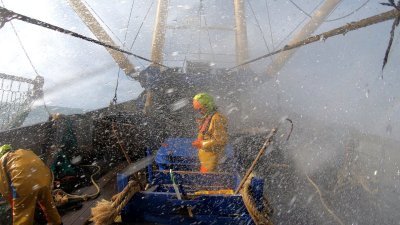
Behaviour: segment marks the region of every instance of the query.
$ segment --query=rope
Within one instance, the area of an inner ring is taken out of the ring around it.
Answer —
[[[214,50],[212,45],[211,38],[210,34],[209,29],[206,18],[204,15],[204,9],[202,0],[200,0],[199,10],[198,14],[199,14],[200,27],[199,28],[199,35],[201,31],[202,22],[202,18],[204,19],[204,23],[206,30],[208,38],[208,40],[211,52],[212,57],[214,62],[215,62],[215,57]],[[199,44],[200,46],[200,41]]]
[[[319,41],[324,40],[330,37],[336,36],[340,34],[346,34],[347,32],[355,30],[375,24],[390,20],[400,16],[400,11],[396,9],[383,13],[354,22],[349,23],[345,25],[323,33],[309,37],[305,39],[295,43],[291,45],[287,45],[280,49],[270,53],[263,55],[251,60],[245,62],[236,66],[229,68],[228,71],[232,70],[268,57],[279,53],[293,49]]]
[[[96,206],[91,209],[92,217],[89,221],[93,221],[95,225],[107,225],[113,223],[115,218],[122,210],[127,204],[134,194],[141,190],[137,182],[133,181],[129,181],[127,185],[121,192],[113,196],[111,202],[104,199],[98,202]]]
[[[188,43],[187,48],[184,59],[182,66],[182,68],[184,68],[187,61],[187,56],[189,53],[191,46],[193,42],[191,41],[189,41],[189,45]],[[194,35],[194,33],[192,29],[191,28],[190,36],[190,40],[192,40]]]
[[[136,41],[141,30],[143,26],[145,21],[146,21],[147,17],[148,16],[151,9],[154,3],[154,0],[153,0],[150,5],[144,17],[140,26],[139,27],[137,32],[131,45],[129,49],[131,51]],[[141,62],[142,61],[137,61],[142,65],[140,66],[145,67]]]
[[[272,46],[272,50],[274,50],[275,46],[274,48],[274,43],[272,31],[272,27],[271,22],[270,15],[269,11],[268,0],[265,1],[265,2],[267,13],[269,27],[271,42]]]
[[[291,0],[289,0],[290,4],[291,2],[292,4],[293,5],[301,12],[305,15],[310,18],[312,18],[312,16],[304,10],[298,5],[294,2]]]
[[[91,42],[123,53],[134,56],[135,57],[154,64],[167,68],[169,68],[169,67],[146,58],[133,53],[105,43],[88,37],[82,35],[66,29],[50,24],[30,17],[20,14],[14,12],[3,7],[0,7],[0,14],[5,14],[7,17],[8,21],[4,21],[7,22],[12,19],[16,19],[29,23],[49,29],[62,33]]]
[[[97,168],[96,172],[92,174],[90,178],[92,183],[95,187],[96,188],[96,192],[92,194],[86,195],[78,195],[66,193],[64,190],[60,189],[54,189],[52,192],[56,203],[56,207],[64,204],[71,200],[81,200],[85,201],[96,198],[100,193],[100,189],[99,185],[95,182],[94,177],[96,175],[99,173],[101,168],[97,165],[82,165],[82,167],[95,167]],[[54,180],[54,174],[52,177],[53,177]]]
[[[312,181],[308,175],[307,173],[306,176],[308,180],[316,190],[318,192],[320,200],[325,209],[328,211],[339,224],[344,225],[344,224],[338,216],[336,216],[336,215],[326,204],[322,196],[322,194],[320,190],[316,184]]]
[[[351,12],[345,15],[334,19],[327,20],[324,22],[331,22],[346,18],[347,17],[355,13],[361,9],[367,4],[371,1],[370,0],[366,0],[362,5]]]
[[[199,8],[197,13],[199,18],[199,22],[198,39],[198,58],[199,62],[201,58],[201,33],[202,23],[202,19],[201,14],[203,10],[202,11],[203,4],[203,0],[200,0],[199,4]]]
[[[206,29],[208,37],[208,41],[210,46],[211,51],[213,60],[215,63],[215,55],[211,40],[211,38],[207,22],[206,17],[204,17],[204,22]]]
[[[129,201],[133,196],[133,195],[141,190],[139,183],[133,182],[131,180],[130,185],[128,182],[128,188],[126,188],[123,190],[127,189],[127,191],[123,194],[125,195],[117,195],[115,203],[113,203],[114,208],[116,205],[117,207],[116,209],[119,214],[125,206],[126,206]]]
[[[139,27],[137,32],[131,45],[129,49],[132,50],[134,44],[137,39],[141,29],[143,26],[144,22],[145,22],[148,15],[154,3],[154,0],[153,0],[150,5],[146,13],[140,26]]]
[[[114,92],[114,96],[112,100],[112,104],[115,105],[117,104],[118,96],[117,98],[117,93],[119,85],[119,80],[121,68],[119,66],[118,73],[116,83],[116,84]]]
[[[250,0],[247,1],[247,2],[254,17],[258,28],[261,34],[265,45],[267,49],[268,53],[271,52],[268,46],[264,33],[262,30],[261,26],[257,17],[255,13],[251,3]]]
[[[366,0],[366,1],[354,10],[349,13],[344,15],[337,18],[332,19],[328,20],[325,20],[325,22],[331,22],[343,19],[347,17],[352,15],[361,9],[370,2],[370,0]],[[310,18],[312,18],[312,16],[304,10],[292,0],[289,0],[289,2],[293,4],[297,9],[305,15]]]
[[[287,35],[286,36],[286,37],[279,42],[276,47],[277,48],[289,38],[298,28],[302,24],[307,20],[307,17],[306,17],[301,21],[300,21],[292,31]],[[311,13],[315,13],[313,12],[319,8],[319,6],[321,6],[324,1],[325,3],[325,0],[321,0],[317,6],[315,7],[314,8]]]
[[[33,63],[28,54],[23,44],[21,39],[20,38],[16,29],[12,22],[10,21],[11,26],[15,34],[22,49],[30,64],[34,71],[37,76],[39,76],[38,72],[36,68],[33,64]],[[4,0],[1,0],[1,2],[3,6],[4,8],[5,6],[5,5],[3,1]]]
[[[119,66],[118,71],[118,73],[116,82],[116,86],[114,92],[114,96],[112,100],[112,102],[115,106],[117,103],[118,98],[117,95],[119,85],[119,81],[121,69]],[[125,47],[127,35],[130,22],[133,9],[135,1],[133,0],[132,3],[130,10],[128,21],[127,23],[125,35],[124,35],[123,48]]]
[[[116,123],[114,122],[112,122],[112,129],[114,136],[115,136],[120,147],[120,149],[123,153],[128,163],[128,164],[132,164],[132,161],[129,156],[123,143],[120,139],[119,137],[115,125],[116,127]],[[142,188],[143,190],[143,186],[138,177],[134,174],[133,173],[133,177],[138,184],[141,190]]]
[[[140,26],[139,27],[137,32],[131,45],[129,49],[129,51],[131,51],[136,40],[137,39],[141,29],[143,26],[144,22],[145,22],[151,8],[154,2],[154,0],[153,0],[149,7],[143,20]],[[101,18],[91,6],[85,1],[86,4],[100,20],[116,38],[121,44],[125,45],[126,36],[125,34],[125,39],[123,43],[118,37],[111,29]],[[138,60],[139,65],[140,63],[142,67],[145,67],[140,60],[139,62]],[[130,76],[128,76],[126,77],[130,80],[132,80]],[[130,18],[131,16],[132,10],[129,16]],[[119,70],[118,74],[120,72]],[[132,5],[133,7],[133,4]]]
[[[273,225],[272,222],[268,216],[266,212],[262,212],[258,210],[253,198],[250,194],[250,187],[251,181],[254,176],[253,174],[249,176],[244,185],[244,187],[241,192],[242,198],[246,208],[250,215],[256,225]],[[264,210],[268,209],[264,206]]]
[[[47,106],[44,96],[44,92],[42,96],[43,105],[45,109],[45,110],[50,118],[51,114],[52,115],[50,111]]]
[[[130,165],[132,162],[124,146],[123,145],[123,144],[119,137],[115,126],[115,122],[113,122],[112,125],[112,129],[113,133],[116,138],[121,150],[124,155],[125,158]]]
[[[83,0],[83,1],[86,5],[99,19],[107,28],[114,36],[121,44],[123,43],[119,38],[112,30],[105,22],[100,16],[91,6],[87,1]]]

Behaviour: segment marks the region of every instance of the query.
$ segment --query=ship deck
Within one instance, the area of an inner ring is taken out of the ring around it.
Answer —
[[[91,216],[91,208],[95,206],[97,201],[103,199],[110,200],[112,196],[117,193],[116,181],[117,173],[125,168],[127,165],[126,163],[122,163],[98,179],[96,181],[100,188],[100,195],[95,199],[87,201],[82,203],[82,207],[80,209],[69,211],[62,215],[62,220],[64,225],[76,225],[89,224],[89,220]],[[77,190],[74,194],[91,194],[96,192],[96,188],[92,185],[93,186],[84,187]]]

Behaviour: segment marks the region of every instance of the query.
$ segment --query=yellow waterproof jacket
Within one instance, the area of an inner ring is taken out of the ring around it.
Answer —
[[[201,165],[203,167],[209,172],[215,171],[220,157],[224,154],[224,150],[228,140],[227,125],[227,118],[218,112],[215,112],[211,119],[207,130],[203,133],[199,131],[198,138],[200,140],[202,140],[201,147],[199,150],[198,154]]]
[[[36,190],[46,186],[50,187],[51,183],[51,173],[49,169],[39,157],[33,152],[29,150],[19,149],[14,151],[10,151],[0,158],[0,193],[7,199],[11,196],[11,192],[10,188],[11,186],[15,189],[17,196],[24,196],[29,194]],[[9,178],[11,180],[11,184],[9,182]]]

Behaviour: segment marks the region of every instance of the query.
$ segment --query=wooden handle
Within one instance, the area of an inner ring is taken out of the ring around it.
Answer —
[[[272,137],[276,134],[277,130],[278,129],[273,128],[270,132],[266,139],[266,140],[263,145],[253,162],[250,167],[247,171],[245,175],[242,179],[234,194],[238,194],[240,190],[243,186],[245,182],[253,170],[258,161],[272,142]]]

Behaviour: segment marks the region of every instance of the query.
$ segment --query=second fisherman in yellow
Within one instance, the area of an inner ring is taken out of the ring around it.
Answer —
[[[212,96],[206,93],[198,93],[193,99],[193,105],[194,109],[199,111],[202,116],[199,120],[199,126],[197,139],[191,144],[198,149],[198,154],[201,166],[199,170],[203,173],[216,171],[219,159],[221,158],[224,153],[224,150],[228,140],[227,125],[227,120],[225,116],[218,112],[214,100]]]

